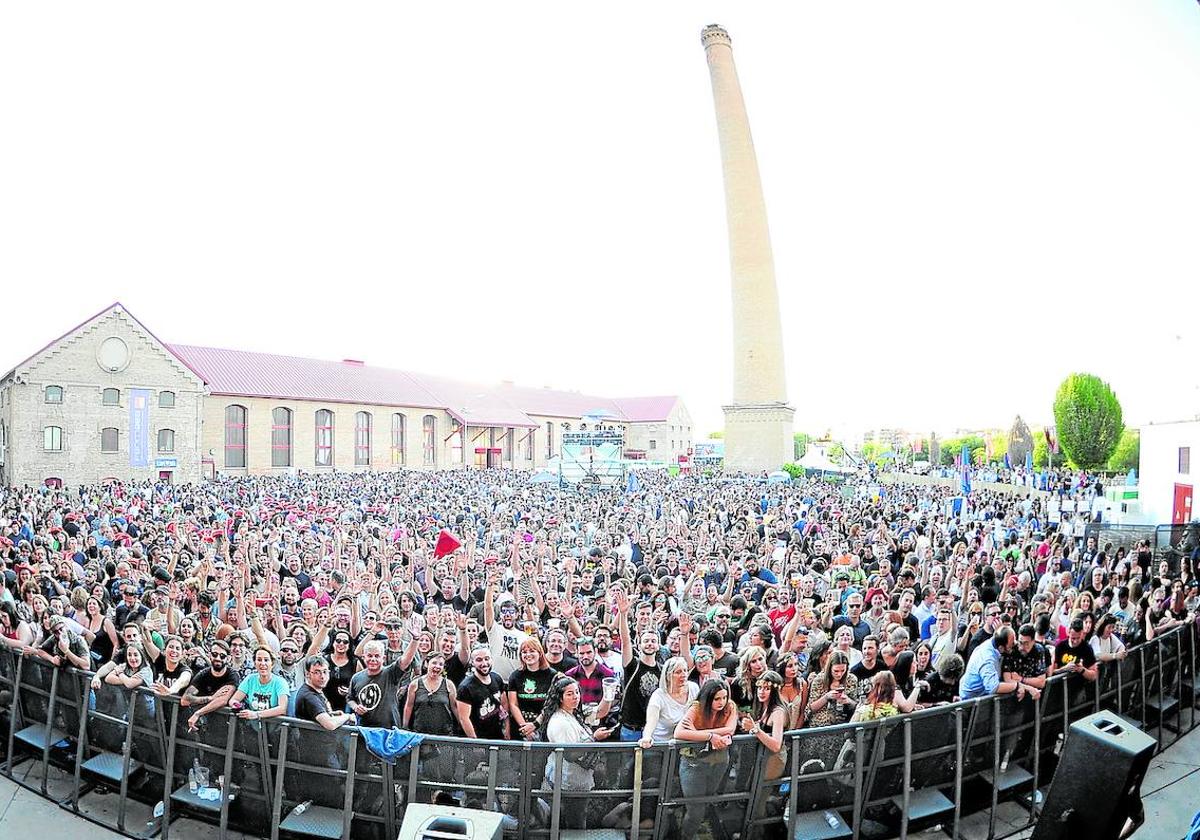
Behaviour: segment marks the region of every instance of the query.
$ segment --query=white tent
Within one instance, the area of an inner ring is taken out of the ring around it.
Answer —
[[[799,465],[805,469],[806,473],[815,472],[822,472],[843,474],[854,473],[853,469],[837,465],[827,456],[823,448],[816,446],[810,445],[805,454],[799,461]]]

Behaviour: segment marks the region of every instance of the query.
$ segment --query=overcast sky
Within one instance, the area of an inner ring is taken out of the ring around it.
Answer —
[[[0,270],[9,305],[0,334],[0,367],[7,368],[109,302],[120,300],[164,340],[328,358],[346,358],[491,382],[507,379],[610,395],[681,393],[702,433],[718,427],[731,387],[728,253],[719,154],[708,73],[698,35],[712,21],[729,29],[764,180],[782,308],[789,391],[799,430],[851,433],[878,426],[941,430],[1049,420],[1055,386],[1071,370],[1089,370],[1112,383],[1133,424],[1200,414],[1200,5],[1180,0],[984,3],[686,3],[437,3],[6,3],[0,13]]]

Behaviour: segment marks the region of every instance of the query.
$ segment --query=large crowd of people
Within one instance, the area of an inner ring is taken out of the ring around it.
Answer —
[[[681,743],[679,776],[685,795],[712,795],[729,775],[727,753],[737,733],[757,737],[782,774],[787,731],[890,716],[995,692],[1035,701],[1049,676],[1063,670],[1079,680],[1095,680],[1098,662],[1123,658],[1127,649],[1196,617],[1200,599],[1195,553],[1158,564],[1148,543],[1116,548],[1086,534],[1084,516],[1051,522],[1045,496],[1027,488],[955,498],[958,490],[929,484],[877,484],[867,476],[837,484],[812,479],[772,485],[766,479],[641,475],[637,490],[546,486],[513,471],[228,477],[196,486],[153,484],[9,489],[0,498],[0,545],[5,583],[0,592],[0,638],[19,654],[95,673],[91,683],[178,697],[192,729],[224,706],[248,720],[288,715],[324,726],[396,727],[427,735],[577,744],[617,739],[648,747],[671,740]],[[545,780],[579,792],[597,784],[595,762],[576,757],[545,763]],[[422,770],[449,780],[459,771],[448,752]],[[685,815],[682,836],[691,836],[706,814],[700,806]]]

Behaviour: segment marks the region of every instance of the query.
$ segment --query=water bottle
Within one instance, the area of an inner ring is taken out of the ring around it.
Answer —
[[[306,800],[295,807],[292,812],[293,815],[300,815],[304,813],[312,804],[312,800]]]
[[[830,828],[836,828],[839,824],[839,819],[833,812],[826,810],[823,814],[825,821]]]
[[[196,773],[194,768],[189,768],[188,775],[188,783],[189,793],[196,794],[198,787]]]

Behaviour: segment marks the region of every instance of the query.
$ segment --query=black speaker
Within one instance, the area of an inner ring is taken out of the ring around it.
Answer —
[[[1156,741],[1128,720],[1110,712],[1099,712],[1081,719],[1072,724],[1031,840],[1118,840],[1128,818],[1139,825],[1143,818],[1140,788],[1156,748]]]

